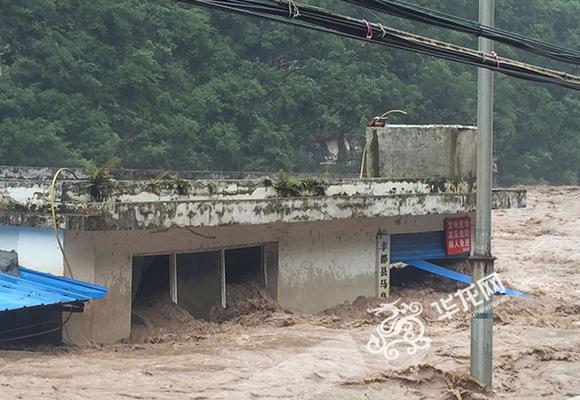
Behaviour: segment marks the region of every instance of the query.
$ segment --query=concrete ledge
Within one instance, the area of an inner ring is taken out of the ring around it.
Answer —
[[[88,180],[61,180],[56,189],[56,207],[61,229],[98,230],[165,229],[173,227],[241,225],[333,220],[351,218],[369,218],[398,216],[465,213],[474,211],[474,181],[460,178],[386,179],[351,179],[289,178],[281,183],[295,186],[294,191],[284,189],[280,182],[267,177],[252,179],[208,179],[188,180],[181,177],[171,177],[163,179],[117,181],[106,194],[100,197],[104,201],[96,201],[90,193]],[[44,180],[50,169],[43,169],[35,174],[33,168],[0,173],[0,224],[43,227],[52,226],[50,198],[48,194],[50,180]],[[525,190],[497,190],[494,194],[494,208],[525,207]],[[21,179],[22,174],[35,179]]]
[[[117,203],[110,209],[104,210],[103,215],[90,217],[78,216],[68,216],[66,225],[68,229],[81,230],[110,230],[161,229],[192,227],[209,227],[233,225],[251,225],[316,221],[329,221],[350,218],[369,218],[411,215],[415,216],[439,214],[461,214],[475,211],[475,194],[435,194],[379,196],[350,196],[336,197],[247,200],[223,200]],[[525,207],[525,191],[494,191],[493,198],[493,208]]]

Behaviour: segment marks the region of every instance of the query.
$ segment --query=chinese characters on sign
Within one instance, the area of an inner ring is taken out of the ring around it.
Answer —
[[[461,217],[457,218],[446,218],[445,223],[446,253],[448,256],[461,254],[470,253],[471,249],[471,219],[468,217]]]
[[[505,293],[505,288],[496,272],[483,278],[472,284],[467,288],[459,290],[455,293],[450,295],[445,299],[441,299],[437,302],[432,302],[431,307],[436,309],[439,315],[438,320],[451,319],[458,311],[468,312],[470,304],[476,310],[484,304],[484,302],[490,300],[496,292]]]
[[[377,296],[383,298],[389,297],[390,283],[390,235],[383,235],[379,234],[377,238]]]

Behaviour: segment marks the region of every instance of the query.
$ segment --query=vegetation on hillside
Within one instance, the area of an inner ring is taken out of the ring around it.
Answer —
[[[462,65],[282,25],[215,12],[162,0],[0,0],[0,164],[33,165],[80,165],[88,161],[99,165],[117,156],[127,168],[317,171],[320,167],[311,159],[311,146],[318,141],[343,135],[361,144],[366,120],[391,108],[405,109],[409,116],[396,116],[395,122],[407,123],[475,124],[476,118],[476,69]],[[504,183],[548,181],[555,183],[577,183],[580,178],[580,95],[574,92],[499,76],[497,81],[495,145],[501,179]],[[580,0],[511,0],[498,3],[498,26],[576,49],[580,48]],[[309,1],[314,4],[472,47],[477,46],[474,38],[373,14],[338,1]],[[424,0],[416,2],[463,17],[477,18],[476,0]],[[500,47],[497,53],[579,73],[577,67],[556,64]]]

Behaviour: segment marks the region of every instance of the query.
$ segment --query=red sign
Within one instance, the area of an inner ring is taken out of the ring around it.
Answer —
[[[471,221],[470,217],[457,217],[453,218],[447,218],[445,221],[446,250],[447,256],[470,253],[471,249]]]

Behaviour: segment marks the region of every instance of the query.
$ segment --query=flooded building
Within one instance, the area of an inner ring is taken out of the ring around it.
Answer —
[[[20,258],[36,258],[36,265],[53,274],[64,275],[64,260],[55,242],[51,206],[55,206],[62,243],[74,278],[101,285],[109,289],[106,298],[88,303],[83,314],[73,315],[64,334],[72,343],[111,342],[130,337],[132,309],[142,302],[151,302],[163,296],[180,305],[197,318],[209,319],[212,308],[227,306],[227,285],[251,281],[286,309],[302,312],[315,312],[360,296],[388,296],[390,263],[411,260],[442,260],[469,255],[475,208],[475,132],[474,128],[433,126],[424,127],[388,126],[381,128],[368,128],[367,135],[366,179],[301,176],[270,176],[247,173],[184,172],[161,174],[157,171],[115,171],[111,178],[104,174],[90,176],[83,170],[62,173],[57,182],[54,205],[49,194],[49,186],[56,170],[49,168],[4,167],[0,169],[0,250],[20,249]],[[493,208],[525,207],[525,190],[494,190]]]

